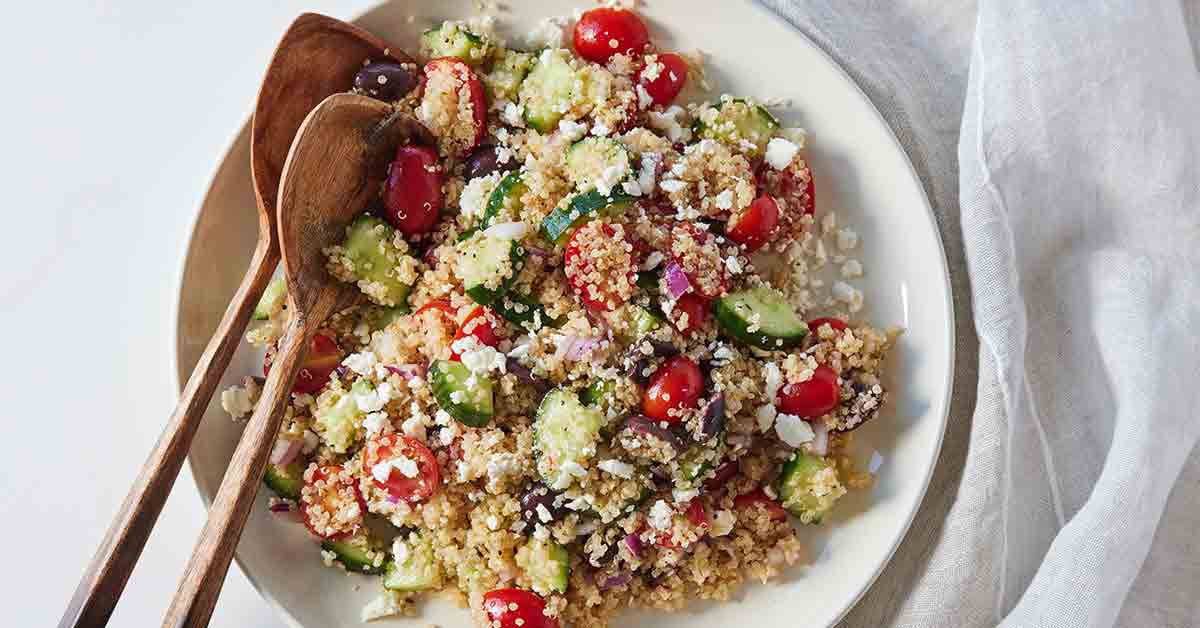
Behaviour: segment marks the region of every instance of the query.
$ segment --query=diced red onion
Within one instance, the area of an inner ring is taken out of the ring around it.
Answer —
[[[600,345],[602,339],[594,337],[577,337],[571,343],[566,352],[566,358],[571,361],[579,361],[585,358]]]
[[[633,556],[640,559],[644,556],[645,550],[645,545],[636,532],[626,536],[623,541]]]
[[[618,574],[610,575],[597,584],[600,591],[605,591],[628,584],[633,576],[627,572],[623,572]]]
[[[681,265],[676,260],[671,260],[665,265],[664,274],[667,288],[672,297],[678,298],[687,292],[691,286],[690,282]]]
[[[285,466],[294,461],[302,449],[304,442],[300,439],[288,439],[286,448],[280,445],[281,441],[277,441],[270,458],[271,463],[277,466]]]
[[[528,245],[523,245],[527,252],[531,255],[547,258],[552,258],[556,256],[553,251],[540,247]]]
[[[820,456],[825,456],[828,452],[828,445],[829,441],[828,434],[828,427],[825,421],[818,419],[810,423],[814,433],[814,438],[811,444],[813,453]]]
[[[423,377],[425,368],[421,365],[415,364],[403,364],[401,365],[385,365],[385,368],[390,372],[397,375],[406,380],[416,377]]]

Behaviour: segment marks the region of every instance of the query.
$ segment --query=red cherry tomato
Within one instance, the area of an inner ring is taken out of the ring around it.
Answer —
[[[766,509],[770,518],[776,521],[786,521],[788,517],[788,513],[777,501],[772,499],[766,495],[762,488],[758,488],[752,492],[736,497],[734,501],[734,508],[740,510],[755,506],[760,505]]]
[[[768,195],[761,195],[753,201],[747,209],[739,215],[731,218],[731,223],[725,231],[729,238],[742,245],[750,252],[758,249],[768,242],[775,231],[779,221],[779,208],[774,198]]]
[[[458,154],[464,156],[471,152],[481,143],[487,124],[487,107],[484,86],[467,63],[455,57],[442,57],[430,61],[424,68],[425,84],[427,85],[432,75],[439,72],[447,72],[457,80],[460,86],[466,85],[472,110],[473,139],[460,147]]]
[[[322,539],[335,539],[347,537],[357,532],[363,521],[366,507],[353,476],[345,471],[340,465],[326,465],[306,470],[300,498],[300,510],[303,521],[312,534]],[[349,508],[351,504],[357,506],[356,514]]]
[[[399,148],[389,171],[384,194],[387,221],[406,236],[419,236],[429,232],[437,223],[443,203],[443,172],[436,151],[428,147],[407,145]]]
[[[644,23],[634,12],[616,8],[603,7],[586,11],[578,21],[574,30],[574,43],[576,51],[581,57],[594,62],[604,64],[614,55],[619,53],[638,54],[644,51],[649,41],[649,33]]]
[[[557,620],[544,614],[545,608],[545,601],[535,593],[520,589],[497,589],[483,595],[482,609],[491,621],[489,625],[501,628],[560,628]]]
[[[697,364],[686,356],[678,355],[667,360],[653,373],[643,397],[642,410],[645,415],[653,419],[675,424],[683,419],[679,410],[693,407],[703,392],[703,376]]]
[[[685,510],[685,514],[689,521],[695,526],[706,529],[710,526],[707,512],[700,500],[692,499]]]
[[[616,231],[612,225],[605,223],[588,223],[575,230],[565,247],[563,270],[569,283],[585,305],[595,310],[609,311],[626,300],[621,291],[621,287],[626,288],[626,294],[630,294],[637,278],[637,263],[640,251],[646,251],[645,244],[632,240],[627,234],[625,238],[634,248],[633,255],[628,258],[631,263],[621,272],[611,267],[599,269],[592,258],[596,251],[608,251],[602,247],[597,248],[597,241],[615,239]],[[604,281],[597,283],[594,277],[598,274],[604,275]],[[609,263],[615,263],[615,258],[609,258]]]
[[[687,334],[702,327],[707,320],[709,309],[709,300],[690,292],[679,297],[672,310],[671,316],[673,323],[681,333]],[[681,316],[687,314],[686,322],[680,326]]]
[[[372,476],[376,485],[388,491],[391,496],[409,503],[417,503],[425,501],[439,489],[441,480],[437,460],[429,449],[419,441],[413,438],[396,434],[390,434],[377,437],[367,442],[363,459],[364,472]],[[396,468],[392,468],[386,480],[382,481],[374,477],[373,470],[376,464],[403,457],[416,462],[417,472],[415,476],[409,477]]]
[[[494,347],[498,345],[499,340],[495,332],[497,321],[487,308],[477,305],[467,316],[459,327],[451,343],[451,361],[461,361],[461,354],[453,349],[456,341],[469,336],[476,338],[479,343],[488,346]]]
[[[649,64],[642,69],[638,76],[638,81],[651,97],[654,104],[664,106],[670,104],[682,90],[686,82],[689,67],[686,61],[680,55],[673,53],[659,53],[657,57],[657,63]]]
[[[847,323],[838,318],[824,317],[812,320],[808,322],[808,326],[811,332],[816,334],[822,325],[827,324],[836,331],[842,331],[848,328]]]
[[[457,311],[448,299],[435,299],[426,303],[415,311],[414,316],[419,316],[428,311],[438,311],[447,315],[450,320],[454,321],[457,316]]]
[[[308,351],[293,383],[292,392],[299,394],[311,394],[320,390],[328,381],[330,376],[340,363],[342,355],[337,345],[331,337],[325,334],[317,333],[311,338]],[[264,360],[264,376],[269,375],[273,363],[274,353],[269,351]]]
[[[837,373],[827,366],[821,365],[815,370],[811,379],[803,382],[785,384],[778,392],[776,404],[782,412],[806,418],[814,418],[822,416],[837,407],[840,399],[840,390]]]

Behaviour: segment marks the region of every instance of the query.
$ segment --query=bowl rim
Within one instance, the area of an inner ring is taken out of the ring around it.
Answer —
[[[920,192],[921,208],[927,227],[935,236],[942,283],[943,312],[948,323],[944,330],[947,367],[943,383],[943,394],[939,403],[937,438],[921,477],[920,489],[904,517],[904,522],[884,553],[872,568],[870,576],[862,582],[857,593],[843,604],[830,626],[835,626],[857,605],[876,582],[910,532],[914,520],[923,505],[943,447],[956,380],[956,313],[948,260],[942,235],[926,186],[918,174],[908,151],[876,104],[841,63],[800,29],[772,10],[756,2],[747,1],[756,11],[782,24],[827,62],[841,77],[869,106],[871,113],[886,131],[889,140],[902,156],[908,174]],[[218,182],[217,175],[222,165],[228,162],[240,141],[248,140],[253,114],[249,114],[242,125],[226,143],[201,200],[191,220],[181,262],[176,271],[176,284],[170,332],[175,345],[171,355],[171,363],[176,379],[176,393],[181,393],[192,371],[185,372],[180,363],[184,280],[197,247],[197,229]],[[254,589],[291,628],[305,628],[304,624],[264,586],[242,560],[240,552],[235,552],[233,560]],[[213,499],[201,483],[194,466],[194,458],[188,453],[187,464],[193,484],[207,513]],[[387,4],[389,0],[378,3],[344,18],[348,22],[360,26],[365,17]]]

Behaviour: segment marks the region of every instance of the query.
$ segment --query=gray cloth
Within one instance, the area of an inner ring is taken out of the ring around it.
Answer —
[[[1200,430],[1194,379],[1200,371],[1195,335],[1200,294],[1191,276],[1200,266],[1193,249],[1199,248],[1200,100],[1194,45],[1200,2],[1165,0],[1095,2],[1027,0],[948,3],[932,0],[885,2],[858,0],[765,1],[841,63],[874,101],[906,147],[934,205],[951,268],[959,333],[955,396],[946,443],[929,494],[907,539],[872,591],[846,619],[846,626],[993,626],[1006,619],[1005,626],[1193,626],[1200,615],[1200,455],[1189,456]]]

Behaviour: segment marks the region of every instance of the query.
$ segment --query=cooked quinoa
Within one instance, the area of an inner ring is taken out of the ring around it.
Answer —
[[[803,130],[783,127],[763,105],[748,97],[673,104],[682,85],[703,76],[697,60],[654,49],[648,42],[575,42],[575,51],[551,46],[534,55],[508,47],[477,22],[438,24],[423,36],[423,79],[412,65],[368,59],[352,91],[380,98],[426,127],[430,147],[406,155],[437,155],[419,171],[399,157],[373,208],[348,226],[346,241],[325,251],[331,278],[358,286],[362,302],[331,317],[310,346],[267,470],[273,512],[296,511],[318,542],[312,556],[330,566],[377,578],[383,593],[362,612],[364,621],[392,615],[418,615],[421,595],[437,591],[470,608],[478,626],[608,627],[627,606],[679,610],[691,599],[729,600],[748,578],[766,582],[805,556],[794,526],[819,524],[847,491],[869,488],[874,478],[847,455],[852,430],[877,417],[887,398],[880,375],[896,334],[857,320],[864,296],[850,282],[865,272],[853,255],[859,237],[827,211],[817,213]],[[268,367],[289,315],[280,283],[260,303],[249,340],[266,351]],[[252,411],[260,384],[249,378],[221,398],[236,418]],[[567,19],[542,23],[538,40],[564,42]],[[817,277],[830,264],[841,274],[831,285]],[[581,20],[630,19],[625,9],[616,18],[588,11]]]

